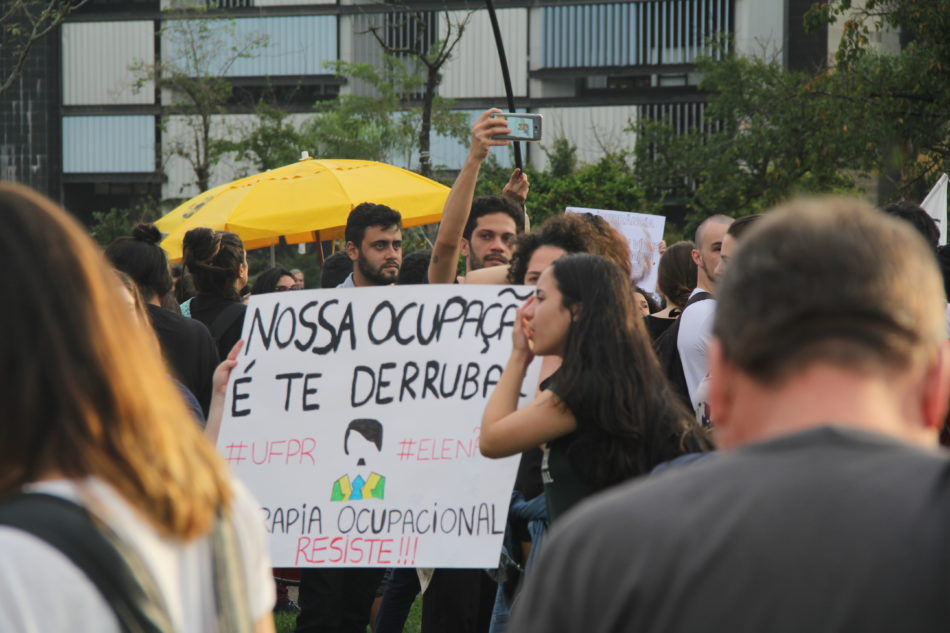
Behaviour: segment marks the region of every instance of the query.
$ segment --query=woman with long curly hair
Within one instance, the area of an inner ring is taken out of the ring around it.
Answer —
[[[80,225],[54,203],[25,187],[0,183],[0,294],[14,302],[0,313],[0,377],[0,517],[9,518],[11,504],[55,499],[58,507],[91,513],[96,534],[107,534],[142,585],[155,629],[181,632],[234,631],[272,632],[274,589],[259,506],[232,476],[190,415],[147,325],[138,321],[113,270]],[[101,591],[92,569],[73,562],[51,542],[0,520],[0,631],[59,633],[69,631],[115,632],[128,629],[129,609],[114,608],[114,592]],[[216,599],[226,594],[234,599],[228,607]]]
[[[490,457],[505,457],[546,443],[543,473],[549,518],[552,522],[584,497],[651,470],[660,463],[688,452],[702,451],[710,447],[703,433],[675,398],[659,366],[639,314],[634,307],[632,286],[618,267],[600,256],[577,254],[560,257],[540,275],[535,295],[520,309],[513,333],[513,352],[484,412],[480,440],[481,452]],[[561,357],[562,365],[542,386],[542,391],[534,401],[519,410],[518,401],[526,369],[535,355]]]

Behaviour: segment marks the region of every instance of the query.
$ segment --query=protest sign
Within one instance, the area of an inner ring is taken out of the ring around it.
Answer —
[[[481,457],[478,441],[482,412],[509,356],[516,311],[532,290],[524,287],[443,285],[341,289],[276,293],[251,297],[244,324],[245,345],[229,382],[218,450],[263,506],[273,562],[276,567],[496,567],[519,456],[495,461]],[[525,380],[523,401],[532,396],[539,376],[535,367]]]
[[[632,278],[642,288],[652,294],[656,289],[658,267],[660,255],[658,245],[663,238],[665,223],[665,216],[620,211],[567,207],[565,213],[589,213],[600,216],[625,237],[630,245],[632,269]]]
[[[948,194],[948,175],[944,173],[940,177],[935,185],[928,194],[920,206],[926,211],[937,224],[940,233],[939,244],[944,246],[947,242],[947,216]]]

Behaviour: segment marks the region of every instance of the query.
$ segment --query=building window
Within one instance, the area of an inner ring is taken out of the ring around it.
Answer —
[[[710,44],[719,37],[733,32],[733,0],[647,0],[640,2],[555,6],[542,7],[542,67],[547,68],[572,68],[626,66],[648,66],[692,64],[699,55],[719,55],[718,49]]]

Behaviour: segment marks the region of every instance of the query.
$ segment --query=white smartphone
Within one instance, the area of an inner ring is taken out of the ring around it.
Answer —
[[[501,140],[522,141],[533,142],[540,141],[542,137],[542,115],[538,114],[532,114],[503,112],[492,114],[492,118],[502,118],[506,120],[509,128],[513,132],[509,135],[496,135],[494,138]]]

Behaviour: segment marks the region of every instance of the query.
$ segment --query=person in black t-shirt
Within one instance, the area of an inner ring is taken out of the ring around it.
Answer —
[[[561,256],[540,275],[536,293],[519,310],[513,330],[513,353],[485,408],[480,433],[480,450],[486,457],[506,457],[546,443],[542,469],[549,520],[555,525],[559,516],[583,497],[649,471],[659,463],[709,446],[704,434],[676,400],[657,363],[641,319],[634,306],[632,287],[620,268],[603,257],[587,254]],[[534,355],[561,357],[562,365],[542,387],[542,392],[534,401],[519,410],[518,403],[525,373]]]

